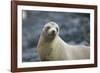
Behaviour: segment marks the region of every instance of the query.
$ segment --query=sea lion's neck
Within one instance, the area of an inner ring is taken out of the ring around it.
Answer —
[[[43,49],[48,47],[52,41],[50,40],[49,40],[43,36],[41,34],[38,44],[38,48],[43,48]]]

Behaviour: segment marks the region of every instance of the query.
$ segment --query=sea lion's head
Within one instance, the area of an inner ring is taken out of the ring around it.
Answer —
[[[43,33],[44,37],[48,39],[49,40],[53,40],[59,33],[59,25],[58,27],[57,23],[53,22],[49,22],[45,24],[43,29]]]

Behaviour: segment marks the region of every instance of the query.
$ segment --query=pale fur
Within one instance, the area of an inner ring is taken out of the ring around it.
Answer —
[[[74,60],[85,59],[89,59],[90,57],[90,48],[88,46],[80,45],[70,45],[66,43],[60,38],[58,33],[60,32],[56,33],[56,34],[55,38],[51,41],[46,41],[48,40],[44,37],[43,33],[41,33],[37,48],[37,50],[39,54],[41,60],[52,60],[50,61],[55,60]],[[50,24],[46,24],[46,25],[50,25],[51,26]],[[51,30],[53,27],[52,25],[52,27]]]

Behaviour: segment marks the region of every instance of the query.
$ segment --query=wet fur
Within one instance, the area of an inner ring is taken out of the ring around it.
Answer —
[[[59,26],[54,22],[49,22],[46,24],[45,25],[42,32],[41,33],[37,48],[37,50],[39,54],[40,59],[44,61],[48,61],[51,60],[49,61],[56,60],[76,60],[79,59],[77,60],[82,59],[89,59],[90,57],[90,50],[88,46],[78,45],[70,45],[64,42],[59,36],[59,29],[58,32],[56,28],[60,29],[59,28]],[[50,38],[48,35],[48,31],[53,28],[54,28],[55,28],[55,33],[52,37],[52,34]],[[47,25],[48,26],[52,27],[48,30],[46,30]]]

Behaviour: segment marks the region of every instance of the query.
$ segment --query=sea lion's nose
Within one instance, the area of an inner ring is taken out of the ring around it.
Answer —
[[[55,30],[52,30],[53,35],[55,32]]]

